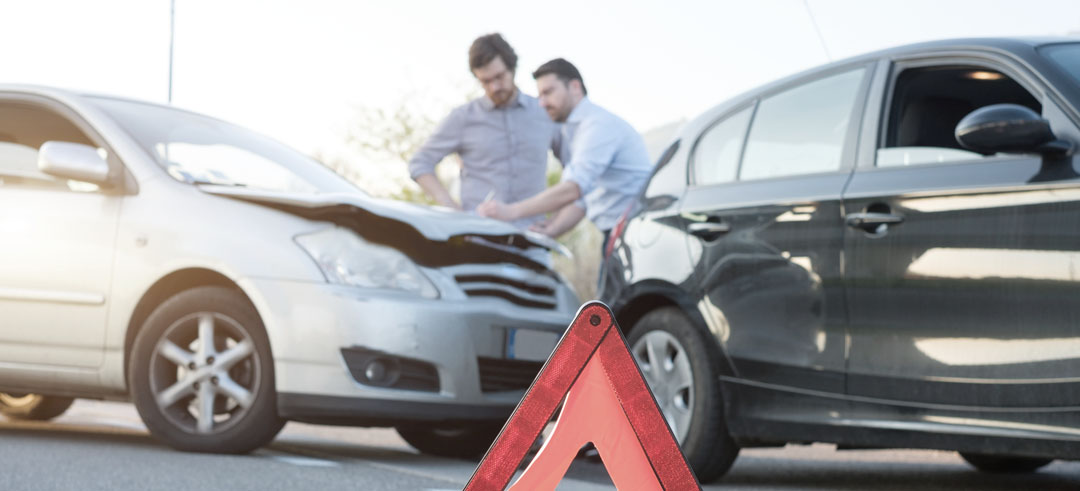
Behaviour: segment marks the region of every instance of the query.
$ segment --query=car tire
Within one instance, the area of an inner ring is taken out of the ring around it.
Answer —
[[[268,338],[258,312],[239,290],[216,286],[206,286],[183,291],[168,299],[153,311],[136,337],[129,366],[129,381],[135,406],[151,434],[172,447],[185,451],[223,453],[246,453],[270,442],[285,424],[277,414],[273,362]]]
[[[719,478],[729,470],[738,455],[740,448],[728,433],[724,412],[723,397],[718,377],[718,359],[710,354],[709,343],[714,343],[694,327],[682,311],[673,307],[665,307],[647,313],[631,328],[628,344],[644,375],[688,462],[701,482],[710,482]]]
[[[1031,473],[1051,463],[1054,459],[1045,458],[1002,456],[963,452],[959,452],[960,456],[972,466],[981,472],[994,473]]]
[[[15,420],[48,421],[62,415],[74,402],[73,398],[66,397],[48,396],[37,394],[26,394],[0,393],[0,413],[10,419]]]
[[[476,460],[482,457],[497,437],[502,428],[503,423],[470,423],[468,424],[442,425],[404,425],[396,427],[398,434],[408,443],[422,453],[432,455],[444,457],[471,460]]]

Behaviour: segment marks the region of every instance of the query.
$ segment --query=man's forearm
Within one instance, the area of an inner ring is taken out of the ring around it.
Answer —
[[[551,237],[559,237],[574,227],[585,215],[585,211],[576,204],[572,203],[565,206],[551,219],[542,232]]]
[[[572,181],[564,181],[538,194],[524,200],[509,205],[514,220],[560,210],[567,205],[572,203],[580,197],[580,190],[577,184]]]
[[[434,174],[423,174],[416,177],[415,180],[427,194],[433,198],[439,205],[457,209],[461,209],[461,206],[452,199],[449,193],[446,189]]]

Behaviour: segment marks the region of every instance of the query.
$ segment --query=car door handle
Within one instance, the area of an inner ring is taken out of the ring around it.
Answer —
[[[888,213],[865,212],[863,213],[856,213],[848,215],[845,220],[847,226],[862,229],[873,227],[884,224],[886,225],[902,223],[905,219],[901,216]]]
[[[703,238],[714,238],[730,231],[730,225],[722,222],[696,222],[688,225],[688,229],[691,234]]]
[[[904,221],[904,217],[890,213],[874,212],[865,212],[861,213],[855,213],[847,216],[845,222],[847,226],[861,230],[871,237],[879,238],[884,236],[888,233],[890,225],[898,225]]]

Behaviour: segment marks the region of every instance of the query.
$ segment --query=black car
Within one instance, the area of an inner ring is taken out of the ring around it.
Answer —
[[[972,466],[985,471],[1031,472],[1055,459],[1080,459],[1080,161],[1080,39],[978,39],[927,43],[887,50],[829,64],[754,90],[719,105],[686,125],[660,161],[638,204],[613,232],[613,246],[605,260],[600,297],[612,308],[688,459],[702,481],[716,479],[730,467],[740,448],[829,441],[842,449],[895,447],[957,450]]]

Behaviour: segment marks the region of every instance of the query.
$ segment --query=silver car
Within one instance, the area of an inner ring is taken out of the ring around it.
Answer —
[[[270,441],[286,421],[394,427],[418,450],[442,455],[475,456],[486,449],[579,307],[575,294],[542,257],[558,244],[496,221],[460,213],[371,198],[328,169],[273,140],[219,120],[165,106],[30,86],[0,86],[0,412],[12,418],[47,419],[60,415],[75,398],[132,400],[152,435],[177,448],[190,451],[247,452]]]

